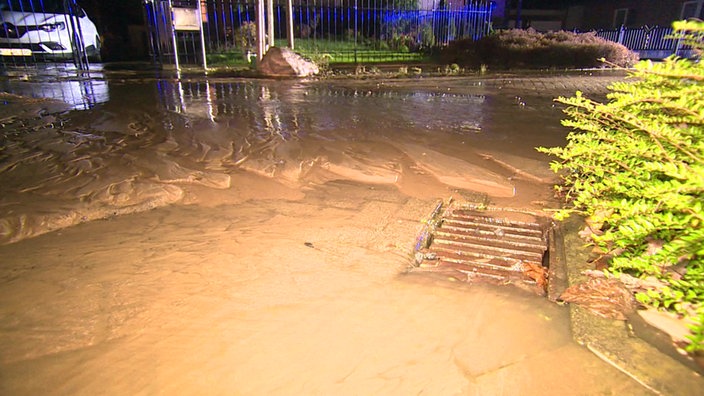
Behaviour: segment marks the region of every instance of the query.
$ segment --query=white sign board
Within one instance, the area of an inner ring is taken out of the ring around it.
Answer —
[[[199,23],[199,15],[200,9],[182,8],[176,8],[172,8],[173,12],[173,25],[175,30],[184,31],[199,31],[201,27]]]

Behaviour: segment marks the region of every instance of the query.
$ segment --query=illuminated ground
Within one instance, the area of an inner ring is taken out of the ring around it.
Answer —
[[[2,153],[0,215],[4,245],[0,249],[0,393],[7,394],[524,394],[644,394],[640,386],[572,341],[566,308],[519,290],[448,282],[403,273],[421,220],[438,198],[457,197],[534,210],[555,207],[547,163],[532,147],[562,143],[566,131],[559,126],[560,113],[550,98],[579,88],[585,80],[597,95],[613,77],[580,76],[573,79],[449,79],[296,82],[292,81],[132,81],[102,80],[100,100],[73,102],[77,110],[54,117],[38,110],[49,105],[6,97]],[[8,89],[21,94],[22,83]]]

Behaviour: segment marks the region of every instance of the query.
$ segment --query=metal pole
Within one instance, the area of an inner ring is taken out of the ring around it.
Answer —
[[[177,41],[177,36],[176,31],[174,25],[174,17],[172,5],[172,0],[168,0],[167,5],[168,3],[168,11],[170,16],[169,25],[171,32],[173,49],[175,66],[177,72],[180,72],[180,68],[178,56]]]
[[[268,47],[270,48],[275,46],[274,27],[274,19],[273,0],[267,0],[267,16],[268,38]]]
[[[673,55],[678,56],[679,53],[682,45],[683,44],[682,40],[683,41],[682,37],[683,33],[678,33],[676,37],[677,37],[675,44]]]
[[[202,5],[202,0],[198,2],[197,15],[199,16],[197,17],[199,25],[200,31],[200,37],[202,53],[203,65],[204,71],[208,72],[207,71],[207,63],[206,56],[205,39],[203,25],[201,3]]]
[[[159,42],[159,61],[162,65],[167,62],[166,55],[170,55],[170,51],[168,45],[170,34],[168,18],[168,4],[166,0],[158,0],[158,10],[155,16],[157,19],[157,35]]]
[[[264,4],[264,0],[257,0],[257,12],[256,16],[257,32],[257,60],[258,62],[262,60],[264,54],[265,40],[265,19]]]
[[[491,32],[492,24],[492,17],[494,10],[495,4],[492,0],[492,2],[489,2],[489,12],[487,16],[485,18],[485,28],[483,32],[482,36],[487,35]]]
[[[354,5],[354,9],[355,13],[354,18],[354,61],[356,65],[358,62],[357,54],[358,28],[358,0],[355,0]]]
[[[72,52],[74,59],[74,63],[78,70],[88,70],[88,65],[80,23],[80,21],[77,15],[77,5],[75,0],[64,0],[64,6],[69,12],[69,21],[71,29],[73,33],[71,37],[72,43]]]
[[[288,45],[291,50],[294,50],[294,46],[293,15],[293,8],[292,4],[293,0],[287,0],[287,14],[288,18],[287,23],[288,30],[287,33],[288,41]]]
[[[157,60],[156,57],[158,52],[157,45],[158,40],[155,37],[155,28],[157,22],[155,22],[153,16],[154,16],[155,8],[153,0],[144,0],[144,14],[145,24],[148,30],[149,36],[149,40],[150,54],[152,57],[152,62],[156,64]]]

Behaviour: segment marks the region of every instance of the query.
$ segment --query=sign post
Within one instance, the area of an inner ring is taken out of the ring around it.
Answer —
[[[171,27],[171,34],[172,42],[174,57],[175,66],[177,73],[180,73],[180,68],[178,56],[177,38],[176,19],[176,13],[172,5],[172,1],[168,0],[167,4],[168,6],[168,11],[170,15]]]
[[[171,8],[171,0],[169,0],[169,8],[172,10],[174,55],[177,69],[178,69],[178,55],[176,37],[176,31],[198,31],[200,38],[202,62],[203,62],[203,68],[207,71],[205,40],[203,29],[202,15],[199,0],[197,8]]]

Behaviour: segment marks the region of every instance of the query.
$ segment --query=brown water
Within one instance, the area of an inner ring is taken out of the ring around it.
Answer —
[[[469,285],[405,273],[420,221],[438,198],[452,197],[532,210],[555,207],[547,161],[532,147],[562,143],[566,132],[558,125],[562,114],[551,104],[552,92],[468,79],[397,81],[224,81],[101,80],[99,100],[73,102],[73,107],[90,109],[53,115],[54,102],[5,97],[0,174],[0,240],[0,394],[426,394],[437,395],[464,394],[643,394],[644,389],[570,340],[567,309],[516,289]],[[47,87],[17,82],[10,92]]]

